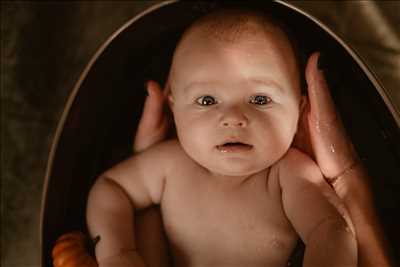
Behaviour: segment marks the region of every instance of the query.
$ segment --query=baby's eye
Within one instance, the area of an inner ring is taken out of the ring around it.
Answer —
[[[265,105],[271,102],[272,100],[272,99],[266,96],[260,95],[254,95],[256,96],[251,96],[249,102],[249,103],[259,105]]]
[[[197,104],[204,106],[207,106],[216,104],[217,102],[214,97],[207,95],[200,97],[196,99]]]

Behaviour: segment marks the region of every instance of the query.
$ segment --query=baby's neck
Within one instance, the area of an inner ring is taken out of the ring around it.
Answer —
[[[232,187],[240,186],[244,184],[252,178],[258,174],[262,172],[270,170],[269,169],[269,167],[260,171],[244,175],[226,175],[213,172],[209,170],[207,170],[210,176],[214,180],[219,183],[224,184],[227,186],[234,186]]]

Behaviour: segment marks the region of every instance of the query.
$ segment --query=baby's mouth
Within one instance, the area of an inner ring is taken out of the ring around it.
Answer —
[[[251,150],[253,147],[252,145],[240,142],[227,142],[221,145],[217,145],[216,149],[217,148],[220,152],[226,152],[224,153],[231,152],[242,152]]]

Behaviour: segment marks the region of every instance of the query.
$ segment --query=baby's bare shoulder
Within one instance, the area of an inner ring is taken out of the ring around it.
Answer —
[[[292,177],[303,178],[315,182],[319,181],[323,179],[322,174],[316,162],[312,159],[306,154],[299,150],[295,148],[290,148],[285,155],[277,164],[280,179],[289,179]]]
[[[183,151],[176,139],[167,141],[158,143],[143,151],[132,156],[116,165],[101,175],[102,176],[112,180],[118,184],[127,192],[129,196],[138,208],[144,208],[151,204],[157,204],[161,201],[167,176],[174,167],[173,165],[181,155]]]
[[[142,156],[139,153],[138,157],[141,157],[143,161],[149,162],[155,167],[162,167],[165,171],[165,175],[169,176],[169,174],[173,173],[176,169],[180,169],[186,165],[191,160],[187,155],[183,149],[180,143],[177,139],[172,139],[170,140],[164,141],[157,144],[144,151]]]
[[[139,157],[143,157],[148,155],[152,157],[154,160],[161,160],[165,161],[177,159],[175,158],[181,156],[184,152],[178,140],[176,139],[170,139],[172,140],[167,140],[156,144],[152,146],[146,150],[136,155]]]
[[[139,153],[133,155],[129,158],[121,162],[110,169],[102,175],[110,177],[123,175],[126,176],[132,176],[132,174],[139,172],[139,173],[144,172],[148,174],[156,171],[161,175],[165,176],[166,171],[171,168],[171,165],[178,159],[176,158],[182,157],[183,150],[177,140],[168,140],[156,144],[145,150]]]

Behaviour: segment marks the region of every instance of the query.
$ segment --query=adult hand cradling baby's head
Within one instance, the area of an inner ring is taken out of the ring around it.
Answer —
[[[316,160],[322,172],[329,182],[334,182],[336,178],[357,162],[357,156],[350,139],[348,137],[336,109],[323,73],[323,66],[321,63],[321,54],[315,51],[308,59],[306,70],[306,76],[308,95],[308,99],[305,105],[299,124],[299,129],[295,139],[294,145],[308,154]]]
[[[318,68],[319,53],[315,52],[309,58],[306,70],[306,76],[308,88],[308,97],[304,104],[303,110],[299,122],[299,127],[293,145],[309,155],[317,161],[325,177],[330,178],[336,177],[355,162],[357,157],[355,152],[335,109],[326,81],[325,82],[323,71]],[[154,81],[149,81],[146,85],[149,93],[146,99],[145,106],[135,139],[135,144],[134,151],[141,151],[162,140],[166,137],[168,129],[172,128],[167,125],[172,123],[171,119],[167,119],[167,115],[164,111],[164,107],[166,100],[165,94],[158,83]],[[333,182],[332,178],[329,182]]]

